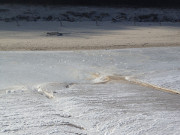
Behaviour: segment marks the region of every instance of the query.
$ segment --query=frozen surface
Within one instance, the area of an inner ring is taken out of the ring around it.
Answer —
[[[95,134],[102,135],[123,135],[128,134],[132,135],[137,134],[141,135],[146,134],[150,134],[167,135],[171,134],[178,135],[180,132],[180,106],[179,104],[180,100],[179,95],[175,95],[136,85],[123,82],[118,83],[106,84],[86,84],[72,85],[68,88],[62,84],[48,84],[48,86],[53,93],[55,97],[51,99],[47,98],[36,91],[31,89],[23,90],[10,91],[7,93],[0,94],[0,134],[6,135],[23,134],[35,134],[40,135],[45,134],[62,135],[66,134],[70,135],[79,134],[86,134],[91,135]]]
[[[170,48],[145,48],[131,49],[95,51],[86,51],[48,52],[0,52],[0,75],[1,89],[13,86],[19,85],[26,86],[30,86],[38,84],[50,82],[67,83],[87,83],[92,82],[99,81],[107,76],[112,75],[116,75],[125,77],[129,77],[131,79],[138,79],[145,82],[164,87],[176,90],[180,92],[180,77],[180,47],[172,47]],[[98,74],[98,77],[93,78],[94,74]]]
[[[180,132],[180,99],[178,95],[131,83],[127,80],[135,80],[143,83],[143,82],[176,91],[180,93],[180,47],[172,47],[170,48],[145,48],[131,49],[87,51],[71,51],[43,52],[39,51],[35,52],[0,52],[0,134],[6,135],[17,134],[52,134],[57,135],[62,134],[86,134],[90,135],[95,134],[112,135],[140,134],[150,134],[166,135],[173,134],[178,135]],[[112,79],[112,78],[120,77],[124,79]]]

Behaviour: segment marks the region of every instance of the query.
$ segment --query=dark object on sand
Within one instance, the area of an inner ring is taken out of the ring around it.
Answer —
[[[47,36],[63,36],[63,34],[58,32],[47,32]]]

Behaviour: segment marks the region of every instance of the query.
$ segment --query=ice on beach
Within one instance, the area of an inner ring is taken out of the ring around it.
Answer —
[[[26,91],[20,91],[15,93],[1,94],[0,97],[0,115],[0,133],[5,135],[22,134],[51,134],[55,135],[62,134],[96,134],[100,135],[109,134],[115,135],[124,134],[175,134],[180,132],[179,125],[180,124],[179,95],[175,95],[137,85],[120,82],[121,83],[99,84],[72,84],[67,88],[63,84],[53,83],[42,84],[42,88],[46,87],[46,90],[51,90],[54,94],[54,98],[47,98],[35,90],[30,89]]]
[[[170,48],[166,47],[162,48],[143,48],[131,49],[92,51],[80,51],[46,52],[0,52],[0,80],[1,84],[0,89],[18,85],[23,85],[27,86],[37,85],[43,83],[53,82],[64,83],[93,83],[104,82],[108,81],[108,76],[112,76],[115,75],[130,79],[135,79],[154,84],[159,86],[164,87],[175,90],[180,92],[179,86],[180,64],[180,47],[172,47]]]
[[[0,134],[6,135],[17,134],[52,134],[56,135],[61,134],[96,134],[100,135],[109,134],[115,135],[122,134],[178,134],[180,131],[179,127],[180,123],[180,114],[179,105],[180,99],[178,95],[158,90],[154,88],[143,86],[129,82],[133,80],[151,84],[160,87],[174,90],[180,93],[180,63],[180,47],[157,47],[155,48],[144,48],[113,50],[73,51],[41,51],[31,52],[27,51],[19,52],[0,52]]]

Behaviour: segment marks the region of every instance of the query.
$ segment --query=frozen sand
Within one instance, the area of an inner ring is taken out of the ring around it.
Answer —
[[[179,126],[180,124],[180,100],[179,96],[173,93],[169,93],[146,87],[128,82],[128,80],[135,79],[144,82],[174,90],[180,92],[179,86],[180,52],[180,47],[168,47],[166,48],[146,48],[130,49],[95,51],[91,51],[37,52],[0,52],[0,90],[0,124],[0,134],[79,134],[112,134],[116,135],[121,134],[156,134],[160,135],[179,134],[180,130]],[[108,76],[121,77],[126,79],[108,80]],[[97,84],[105,82],[105,84]]]
[[[96,26],[95,22],[88,21],[78,22],[63,22],[63,26],[61,27],[59,22],[54,21],[52,22],[44,22],[40,21],[36,22],[26,22],[23,21],[19,22],[20,26],[17,26],[15,22],[0,22],[0,50],[6,50],[4,51],[11,50],[71,50],[94,49],[107,49],[130,48],[148,47],[159,46],[180,46],[180,27],[179,23],[160,23],[149,23],[151,22],[143,23],[138,23],[134,24],[133,22],[124,22],[114,23],[107,21],[99,22],[99,26]],[[63,36],[46,36],[46,32],[59,32],[63,33]]]

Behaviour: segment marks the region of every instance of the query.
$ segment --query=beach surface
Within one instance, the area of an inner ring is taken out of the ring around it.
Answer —
[[[79,134],[86,134],[90,135],[95,134],[103,135],[134,134],[179,134],[180,130],[179,126],[180,122],[180,100],[179,96],[180,90],[180,63],[180,47],[153,47],[149,48],[134,48],[110,50],[87,50],[65,51],[1,51],[0,54],[0,103],[0,134],[6,135],[17,134],[51,134],[56,135],[60,134],[64,135]]]
[[[80,7],[43,6],[9,5],[0,5],[0,135],[18,135],[22,134],[43,135],[127,135],[142,135],[146,134],[151,135],[180,135],[180,43],[180,9],[133,8]]]
[[[20,22],[20,26],[17,26],[15,22],[0,22],[0,51],[7,51],[40,50],[85,50],[108,49],[135,48],[150,47],[163,47],[180,46],[180,27],[179,23],[161,23],[163,24],[155,23],[138,23],[134,24],[129,22],[130,23],[124,23],[100,22],[98,26],[96,26],[95,22],[64,22],[62,27],[59,22],[43,22]],[[62,33],[62,36],[52,35],[46,35],[51,32],[55,32]]]

